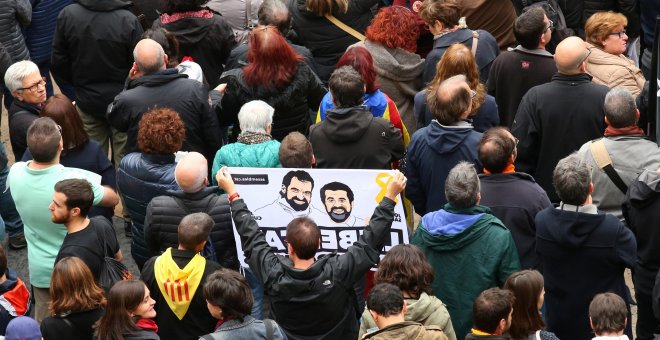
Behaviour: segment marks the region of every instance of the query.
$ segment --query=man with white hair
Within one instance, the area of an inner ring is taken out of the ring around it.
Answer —
[[[178,247],[178,226],[183,217],[192,213],[204,212],[211,216],[214,222],[210,235],[217,262],[224,267],[237,270],[239,265],[236,253],[236,245],[234,240],[229,202],[227,195],[217,196],[217,187],[208,187],[207,160],[200,153],[190,152],[179,161],[175,169],[175,179],[181,190],[171,191],[168,196],[159,196],[152,199],[147,208],[144,226],[145,239],[149,250],[153,256],[159,255],[169,247]]]
[[[124,91],[117,95],[113,103],[109,106],[107,115],[110,122],[118,131],[127,132],[127,146],[126,153],[136,151],[137,145],[138,125],[143,113],[155,106],[166,107],[178,112],[185,126],[186,136],[181,151],[197,151],[209,160],[221,144],[217,118],[214,112],[210,107],[209,95],[203,84],[190,79],[184,74],[179,74],[176,68],[167,68],[168,57],[160,44],[150,39],[143,39],[136,45],[133,53],[134,62],[129,74],[129,80]]]

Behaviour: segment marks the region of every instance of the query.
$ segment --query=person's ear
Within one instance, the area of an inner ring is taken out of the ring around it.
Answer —
[[[606,115],[604,118],[604,120],[607,126],[608,124],[608,126],[611,125],[608,118],[607,117]]]
[[[592,330],[594,329],[594,326],[591,316],[589,316],[589,323]],[[626,320],[627,322],[627,319]]]
[[[497,330],[502,333],[505,331],[507,323],[507,319],[504,318],[500,320],[497,327]]]
[[[168,64],[169,66],[169,56],[166,54],[164,54],[164,64],[166,69],[167,67]]]
[[[79,207],[74,207],[74,208],[70,210],[70,214],[73,216],[80,216],[81,211]]]
[[[589,189],[589,194],[592,194],[594,191],[594,187],[593,182],[590,182]]]
[[[402,313],[405,315],[407,312],[407,301],[406,303],[405,298],[403,302]]]
[[[311,160],[311,167],[317,166],[316,165],[316,159],[314,155],[312,153]]]
[[[17,90],[13,92],[12,91],[12,95],[19,101],[23,101],[24,99],[23,95],[21,90]]]
[[[281,186],[281,188],[280,192],[284,195],[286,194],[286,187],[283,183]]]
[[[636,109],[635,118],[635,122],[638,122],[640,118],[640,114],[641,116],[639,109]]]

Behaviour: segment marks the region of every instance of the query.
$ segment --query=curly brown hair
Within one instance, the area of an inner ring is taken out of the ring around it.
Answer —
[[[440,21],[445,28],[451,28],[459,24],[459,20],[462,15],[460,6],[456,0],[424,0],[419,10],[419,16],[429,25],[434,25],[436,21]]]
[[[432,294],[431,284],[432,284],[434,277],[433,269],[427,260],[425,255],[417,246],[408,244],[400,244],[390,249],[380,262],[378,269],[374,276],[374,284],[385,283],[389,283],[395,285],[400,288],[402,292],[410,294],[412,298],[418,298],[423,293]]]
[[[157,107],[144,113],[139,123],[138,132],[138,147],[143,153],[152,154],[172,154],[180,150],[183,144],[185,137],[185,128],[183,123],[177,112],[168,108],[159,108]]]

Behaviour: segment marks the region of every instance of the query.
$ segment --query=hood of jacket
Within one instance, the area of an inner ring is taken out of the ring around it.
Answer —
[[[474,128],[469,124],[462,121],[460,125],[452,126],[445,126],[433,120],[428,127],[429,131],[424,137],[427,143],[434,152],[441,154],[453,153],[454,151],[458,149],[471,134]]]
[[[3,294],[15,288],[18,278],[17,274],[14,270],[7,269],[6,274],[6,281],[0,284],[0,294]]]
[[[169,31],[177,32],[176,33],[177,38],[182,45],[194,45],[204,40],[208,34],[212,31],[212,27],[218,18],[218,14],[214,14],[212,19],[192,17],[184,18],[164,24],[161,16],[159,23],[165,27]]]
[[[413,238],[419,239],[431,249],[440,252],[452,251],[463,248],[480,238],[483,233],[486,232],[489,226],[496,225],[506,229],[502,222],[496,218],[488,207],[476,205],[470,208],[461,209],[457,209],[447,203],[442,210],[426,214],[423,218]],[[451,225],[441,225],[450,221]]]
[[[382,77],[401,82],[406,82],[416,80],[420,78],[424,70],[425,60],[418,55],[400,48],[393,49],[372,41],[366,40],[366,41],[357,43],[351,46],[362,46],[369,50],[374,60],[374,64],[378,75]]]
[[[132,2],[127,0],[74,0],[79,4],[84,7],[90,10],[100,12],[108,12],[119,9],[126,9],[134,5]]]
[[[443,303],[436,297],[428,294],[424,292],[422,292],[417,300],[413,299],[406,299],[407,311],[404,318],[408,321],[412,321],[427,320],[431,314],[435,313],[438,306]]]
[[[184,74],[180,74],[176,68],[172,68],[157,72],[153,74],[143,76],[129,81],[127,85],[127,89],[132,89],[140,86],[153,87],[157,87],[170,82],[176,79],[181,78],[188,78],[188,76]]]
[[[660,193],[660,173],[650,170],[644,170],[640,176],[630,185],[628,193],[628,198],[632,206],[636,208],[643,208],[653,203]]]
[[[363,106],[349,108],[333,109],[327,111],[326,118],[320,125],[321,129],[330,140],[336,143],[350,143],[360,139],[368,128],[374,118],[372,114]]]
[[[585,242],[589,240],[591,233],[601,225],[607,216],[603,213],[591,214],[573,210],[573,206],[569,206],[572,208],[564,207],[564,210],[557,208],[550,208],[550,215],[552,220],[551,227],[547,228],[547,232],[552,239],[563,247],[573,249],[580,248]]]

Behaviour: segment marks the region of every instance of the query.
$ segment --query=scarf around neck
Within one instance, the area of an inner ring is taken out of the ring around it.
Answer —
[[[252,144],[259,144],[268,141],[272,140],[272,139],[271,135],[265,133],[245,132],[241,132],[237,138],[237,140],[239,143],[251,145]]]
[[[195,293],[200,285],[206,264],[206,260],[199,253],[194,255],[188,264],[181,270],[172,258],[172,248],[168,248],[161,256],[156,259],[154,266],[154,274],[160,291],[164,299],[172,311],[180,321],[185,316]]]

